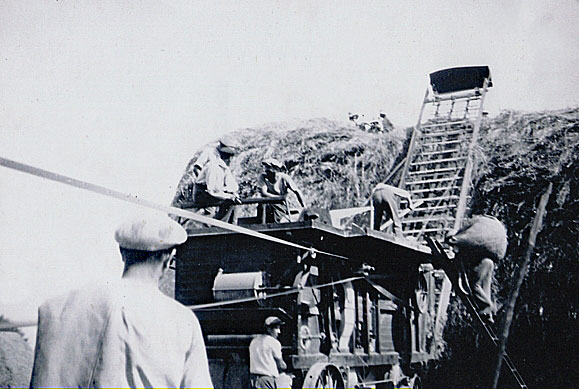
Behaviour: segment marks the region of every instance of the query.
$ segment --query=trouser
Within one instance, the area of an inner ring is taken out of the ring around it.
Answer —
[[[398,205],[394,197],[394,195],[388,188],[379,188],[372,195],[372,201],[374,208],[373,230],[380,230],[383,216],[386,216],[386,220],[392,220],[392,232],[397,235],[402,234],[402,227],[400,219],[398,215]]]
[[[237,224],[237,211],[236,207],[232,201],[219,199],[212,196],[207,192],[207,186],[200,184],[195,184],[193,190],[193,203],[200,208],[204,208],[210,216],[228,223]],[[217,211],[215,213],[215,207],[217,207]]]
[[[496,307],[492,299],[492,285],[494,270],[494,262],[488,258],[483,258],[478,262],[473,262],[472,275],[474,279],[474,283],[472,285],[472,291],[478,305],[480,313],[487,314],[494,314],[496,311]]]
[[[277,386],[275,377],[271,376],[261,375],[255,374],[251,374],[250,376],[252,388],[257,389],[277,389]]]
[[[266,223],[277,223],[288,222],[290,221],[290,217],[288,213],[288,207],[286,203],[282,204],[267,204],[265,208],[266,212]]]

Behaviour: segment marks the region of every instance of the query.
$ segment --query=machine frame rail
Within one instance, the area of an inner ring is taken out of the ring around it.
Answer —
[[[466,293],[458,286],[459,273],[452,264],[453,261],[449,258],[445,250],[440,242],[430,237],[426,237],[426,241],[431,249],[433,254],[441,259],[440,263],[453,284],[456,285],[455,291],[471,315],[483,327],[484,331],[498,350],[499,344],[499,340],[492,327],[481,318],[470,295]],[[528,389],[523,378],[516,368],[513,362],[506,351],[501,355],[508,368],[519,385],[523,389]]]

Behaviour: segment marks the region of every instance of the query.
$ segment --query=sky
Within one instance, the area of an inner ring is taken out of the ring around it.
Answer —
[[[6,0],[0,1],[0,156],[164,204],[169,204],[184,168],[196,149],[235,129],[270,123],[324,117],[346,122],[350,111],[375,119],[382,109],[396,126],[412,126],[417,120],[430,72],[453,66],[489,65],[494,84],[484,105],[492,117],[506,109],[537,111],[579,106],[579,4],[578,0],[450,1],[159,1],[107,0],[88,2],[60,1],[29,2]],[[31,314],[44,299],[93,281],[119,277],[122,266],[113,234],[117,225],[128,216],[144,211],[135,206],[0,167],[0,314],[18,319]]]

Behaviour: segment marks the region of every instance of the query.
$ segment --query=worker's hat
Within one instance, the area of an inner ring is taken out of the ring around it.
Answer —
[[[220,139],[218,144],[217,149],[222,153],[233,155],[237,152],[238,145],[234,138],[230,136],[227,136]]]
[[[281,170],[283,168],[283,164],[278,160],[274,158],[267,158],[262,161],[262,164],[266,167],[271,167],[276,168]]]
[[[115,239],[121,248],[133,250],[150,251],[158,251],[168,249],[186,241],[187,237],[187,233],[183,227],[178,223],[166,216],[162,216],[144,215],[130,220],[122,224],[115,232]]]
[[[264,326],[267,328],[277,327],[283,325],[284,323],[282,320],[275,316],[269,316],[271,317],[267,317],[264,322]]]

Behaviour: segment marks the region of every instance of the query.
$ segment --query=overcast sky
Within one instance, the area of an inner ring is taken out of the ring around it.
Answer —
[[[383,109],[396,126],[415,124],[430,72],[449,67],[468,65],[490,65],[495,85],[488,94],[486,108],[493,117],[502,109],[545,110],[579,105],[579,2],[571,0],[549,1],[272,1],[17,1],[0,1],[0,157],[9,158],[168,205],[186,163],[197,148],[231,130],[276,121],[325,117],[346,122],[350,110],[374,118]],[[138,208],[0,167],[0,303],[40,303],[44,298],[96,279],[117,277],[122,267],[113,235],[117,223]]]

